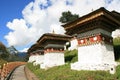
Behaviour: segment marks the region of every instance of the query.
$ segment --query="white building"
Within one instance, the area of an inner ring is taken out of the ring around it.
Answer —
[[[101,8],[97,10],[76,20],[70,23],[63,25],[64,29],[65,28],[67,36],[68,35],[73,35],[77,34],[78,45],[78,62],[72,63],[71,65],[71,69],[76,70],[103,70],[107,71],[109,70],[111,74],[114,74],[115,72],[115,67],[117,66],[115,60],[113,46],[111,34],[114,30],[120,27],[120,21],[114,16],[116,15],[111,12],[110,12],[103,8]],[[71,44],[74,44],[75,40],[71,41]]]
[[[70,42],[68,42],[67,41],[66,46],[70,45],[70,47],[68,47],[68,50],[71,50],[78,49],[78,41],[76,37],[72,37],[74,38],[71,38]]]
[[[51,67],[57,66],[65,64],[64,55],[64,47],[65,43],[69,41],[71,37],[71,36],[64,35],[58,34],[47,33],[43,35],[42,35],[38,41],[36,42],[40,43],[38,44],[44,46],[44,60],[42,65],[41,63],[40,67],[43,69],[47,69]]]
[[[37,44],[35,44],[31,46],[28,50],[29,58],[28,62],[33,63],[35,65],[39,65],[43,63],[44,59],[44,52],[43,47],[42,47]]]

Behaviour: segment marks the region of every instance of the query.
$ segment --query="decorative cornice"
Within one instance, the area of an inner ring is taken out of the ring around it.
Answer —
[[[111,45],[113,44],[112,39],[112,38],[106,35],[102,34],[98,33],[100,34],[93,35],[86,37],[85,37],[78,39],[78,46],[84,46],[96,44],[101,43],[103,43]]]
[[[62,49],[56,49],[50,48],[52,49],[48,49],[44,50],[45,55],[47,53],[61,53],[62,52],[63,54],[64,50]]]

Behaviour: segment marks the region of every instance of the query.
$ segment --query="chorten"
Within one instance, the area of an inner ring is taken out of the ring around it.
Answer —
[[[28,62],[33,62],[34,65],[42,64],[44,59],[44,48],[37,44],[37,43],[35,44],[34,44],[29,48],[27,53],[29,54],[29,58]]]
[[[37,43],[43,47],[44,47],[44,60],[43,64],[40,65],[42,69],[46,69],[54,66],[63,65],[65,63],[64,58],[64,47],[66,42],[68,42],[71,37],[71,36],[59,34],[49,33],[45,33],[47,34],[43,34],[37,42]]]
[[[71,69],[76,70],[105,70],[105,71],[109,70],[111,74],[115,73],[115,69],[116,65],[114,55],[113,44],[111,34],[114,30],[120,27],[120,22],[112,12],[110,12],[104,8],[101,8],[88,14],[72,22],[68,23],[64,25],[63,26],[66,31],[66,34],[69,35],[73,35],[77,34],[77,38],[78,44],[77,43],[78,53],[78,62],[72,63],[71,65]]]

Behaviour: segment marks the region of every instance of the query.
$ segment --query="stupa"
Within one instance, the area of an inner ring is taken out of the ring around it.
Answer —
[[[40,65],[42,69],[47,69],[54,66],[57,66],[65,64],[64,57],[64,47],[66,42],[68,42],[71,37],[71,36],[59,34],[49,33],[45,33],[47,34],[43,34],[37,42],[37,43],[43,47],[44,47],[44,60],[43,64]]]
[[[103,70],[108,71],[108,70],[113,74],[115,73],[115,69],[116,65],[114,54],[113,45],[111,34],[114,30],[120,27],[120,20],[111,12],[102,7],[103,8],[101,8],[90,13],[72,22],[68,23],[64,25],[63,26],[66,31],[66,34],[69,35],[76,35],[78,43],[77,45],[78,51],[78,62],[72,63],[71,65],[71,69],[76,70]]]
[[[42,64],[44,59],[44,48],[39,45],[36,43],[37,44],[33,44],[28,50],[29,58],[28,62],[33,62],[34,65]]]

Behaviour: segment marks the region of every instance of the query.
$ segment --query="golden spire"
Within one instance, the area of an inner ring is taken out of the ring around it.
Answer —
[[[94,12],[93,7],[91,11],[93,12],[93,10]]]
[[[55,33],[54,28],[52,32],[54,35]]]

